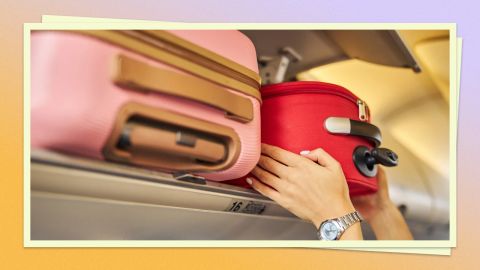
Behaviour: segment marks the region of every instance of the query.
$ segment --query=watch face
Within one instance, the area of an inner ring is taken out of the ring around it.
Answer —
[[[337,237],[340,231],[340,229],[336,223],[330,220],[325,222],[321,225],[320,230],[321,239],[326,240],[336,240]]]

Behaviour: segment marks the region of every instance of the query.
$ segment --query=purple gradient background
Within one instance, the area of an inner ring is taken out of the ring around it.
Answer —
[[[0,189],[3,217],[0,226],[11,229],[7,232],[3,228],[1,242],[6,251],[0,253],[0,266],[4,258],[9,258],[12,266],[20,267],[30,260],[37,265],[53,267],[55,262],[66,265],[81,260],[86,270],[92,267],[107,268],[115,263],[119,266],[132,267],[131,263],[123,264],[121,259],[132,260],[145,266],[165,265],[168,258],[173,265],[184,265],[191,259],[191,266],[206,266],[207,260],[232,267],[241,265],[283,268],[301,267],[318,268],[322,266],[355,267],[368,264],[371,269],[384,269],[387,263],[400,269],[415,266],[424,268],[433,267],[453,269],[461,265],[478,267],[476,255],[480,236],[478,225],[480,221],[477,208],[480,180],[477,154],[480,150],[478,117],[480,113],[479,70],[480,42],[479,19],[480,3],[473,1],[358,1],[261,1],[212,1],[178,0],[169,2],[157,0],[135,1],[92,0],[76,1],[58,0],[48,1],[2,0],[0,21],[2,26],[0,37],[2,44],[0,67],[0,80],[3,86],[0,102],[1,126],[9,131],[0,135],[0,168],[2,172],[2,181],[10,181],[13,189]],[[61,251],[55,249],[36,251],[22,249],[21,243],[22,231],[22,208],[21,199],[22,157],[21,153],[22,137],[22,38],[24,22],[39,22],[42,15],[59,15],[190,22],[400,22],[412,23],[427,22],[457,22],[457,35],[464,38],[458,129],[458,175],[457,248],[450,259],[416,255],[404,255],[318,250],[255,249],[203,250],[194,249],[130,250],[75,250]],[[108,258],[100,255],[109,252]],[[27,261],[23,256],[29,256]]]

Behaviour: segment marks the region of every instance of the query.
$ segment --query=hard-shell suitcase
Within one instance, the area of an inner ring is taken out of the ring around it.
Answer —
[[[266,85],[261,90],[263,102],[261,110],[262,120],[262,142],[280,147],[298,154],[301,150],[311,150],[321,147],[339,161],[346,177],[351,196],[360,195],[374,192],[378,189],[376,179],[377,163],[381,163],[387,166],[396,166],[398,158],[393,151],[383,148],[379,148],[382,140],[380,130],[370,122],[371,118],[368,107],[365,102],[343,87],[329,83],[301,81]],[[243,178],[229,183],[248,187]]]
[[[104,159],[173,172],[194,173],[212,180],[220,181],[240,177],[247,174],[258,160],[260,145],[260,83],[254,46],[249,39],[238,31],[214,31],[196,30],[174,31],[123,31],[90,30],[86,31],[38,31],[31,34],[31,148],[47,149],[97,159]]]

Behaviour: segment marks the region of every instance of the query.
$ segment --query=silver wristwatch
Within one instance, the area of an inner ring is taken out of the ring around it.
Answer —
[[[318,239],[323,240],[338,240],[348,228],[357,222],[363,221],[363,218],[358,211],[353,212],[334,219],[329,219],[321,223],[319,228],[317,232]]]

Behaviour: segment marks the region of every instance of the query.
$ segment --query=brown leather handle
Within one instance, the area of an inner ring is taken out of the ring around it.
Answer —
[[[248,122],[253,120],[253,104],[249,99],[230,92],[223,88],[215,84],[205,80],[168,70],[157,68],[134,59],[119,54],[119,56],[113,81],[119,86],[136,90],[153,91],[176,96],[199,102],[225,111],[226,117],[242,122]]]
[[[199,137],[192,133],[187,133],[184,131],[175,131],[146,126],[139,124],[128,124],[124,133],[128,136],[128,150],[137,153],[155,154],[155,152],[165,155],[179,156],[192,159],[215,163],[221,162],[227,155],[225,145],[219,142],[214,141]]]
[[[121,107],[110,135],[102,151],[105,159],[129,164],[133,164],[172,172],[205,172],[222,171],[234,165],[240,155],[241,145],[239,137],[232,128],[181,114],[175,112],[136,103],[128,103]],[[192,150],[186,147],[194,146]],[[136,127],[129,130],[129,126]],[[176,154],[172,154],[173,148]],[[178,136],[177,130],[181,132]],[[135,124],[140,126],[131,126]]]

